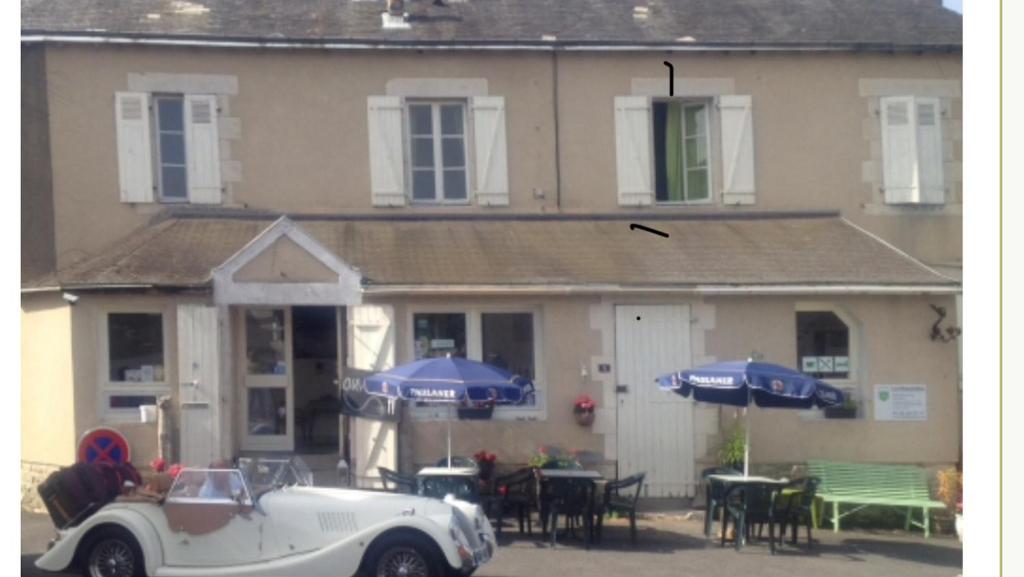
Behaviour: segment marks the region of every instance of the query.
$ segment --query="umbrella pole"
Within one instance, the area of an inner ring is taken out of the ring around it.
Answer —
[[[452,423],[451,406],[452,405],[448,404],[447,423],[447,465],[450,470],[452,467]]]
[[[748,394],[747,405],[744,409],[745,417],[745,436],[744,459],[744,477],[749,476],[749,463],[750,455],[749,457],[750,445],[750,419],[749,408],[751,400],[751,393],[748,385]]]

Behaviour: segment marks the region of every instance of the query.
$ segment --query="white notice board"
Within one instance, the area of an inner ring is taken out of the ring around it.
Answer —
[[[927,387],[923,385],[874,385],[874,409],[876,421],[927,421]]]

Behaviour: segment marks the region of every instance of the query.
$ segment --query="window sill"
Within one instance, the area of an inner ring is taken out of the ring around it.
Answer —
[[[921,203],[899,203],[901,204],[880,202],[881,203],[868,203],[863,205],[865,215],[880,216],[904,216],[910,214],[953,216],[962,214],[962,205],[958,203],[927,204]]]
[[[688,201],[655,201],[655,207],[679,207],[700,206],[704,206],[708,207],[713,206],[714,203],[709,198],[708,200]]]

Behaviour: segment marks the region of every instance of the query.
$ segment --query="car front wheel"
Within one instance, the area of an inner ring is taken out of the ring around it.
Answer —
[[[392,546],[382,552],[376,561],[375,573],[376,577],[435,577],[431,570],[431,564],[427,555],[416,546]]]
[[[88,577],[144,577],[143,556],[134,538],[123,529],[104,529],[90,540],[90,544],[85,553],[84,574]]]

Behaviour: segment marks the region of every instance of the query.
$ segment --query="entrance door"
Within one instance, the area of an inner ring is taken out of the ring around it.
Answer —
[[[217,308],[195,304],[180,304],[177,309],[178,349],[180,387],[179,391],[181,464],[194,467],[206,467],[218,458],[220,451],[221,429],[220,400],[220,355]]]
[[[691,367],[689,305],[616,306],[616,359],[618,392],[617,401],[618,474],[620,478],[641,472],[646,472],[644,497],[693,497],[695,492],[692,401],[676,394],[660,391],[654,380],[662,374]]]
[[[244,450],[289,451],[294,450],[294,404],[292,378],[291,311],[287,308],[248,308],[243,311],[242,330],[243,353],[242,382],[243,427],[242,444]]]

